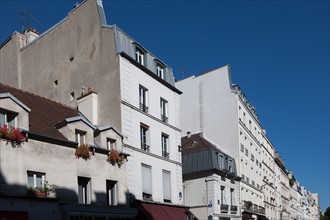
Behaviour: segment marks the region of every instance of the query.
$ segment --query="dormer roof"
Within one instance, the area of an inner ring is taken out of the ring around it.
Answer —
[[[5,94],[27,110],[29,110],[29,132],[37,134],[43,136],[65,141],[68,140],[53,126],[66,119],[74,117],[81,117],[78,110],[62,104],[40,96],[35,95],[31,93],[5,85],[0,83],[0,93]]]

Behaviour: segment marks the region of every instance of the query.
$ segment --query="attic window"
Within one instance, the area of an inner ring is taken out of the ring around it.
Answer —
[[[8,127],[13,126],[11,127],[16,127],[16,118],[18,114],[13,112],[2,110],[0,108],[0,126],[2,126],[7,125]]]

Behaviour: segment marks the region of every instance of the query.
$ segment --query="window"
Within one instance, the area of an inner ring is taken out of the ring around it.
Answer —
[[[109,138],[107,138],[107,150],[111,150],[116,149],[116,140]]]
[[[91,198],[90,199],[91,191],[90,180],[91,180],[90,178],[80,177],[78,177],[78,202],[81,204],[90,204]]]
[[[249,183],[249,177],[246,177],[246,182]]]
[[[164,79],[164,66],[158,62],[156,62],[156,70],[157,76],[163,79]]]
[[[164,122],[168,122],[168,103],[165,99],[161,98],[160,101],[161,116],[161,120]]]
[[[224,186],[221,186],[221,192],[220,197],[221,195],[220,200],[221,204],[224,204],[225,200],[224,194],[225,188]]]
[[[244,182],[245,178],[245,175],[243,173],[242,175],[242,179]]]
[[[31,171],[27,171],[27,188],[43,187],[43,186],[45,179],[45,173],[35,172]]]
[[[255,186],[255,181],[252,180],[252,185]]]
[[[245,149],[245,155],[248,156],[248,149]]]
[[[168,144],[169,140],[169,136],[165,134],[162,134],[161,137],[162,152],[162,156],[168,158],[169,158],[168,146],[169,142]]]
[[[232,187],[230,190],[230,204],[231,206],[235,205],[235,199],[234,190]]]
[[[169,171],[163,170],[163,194],[164,202],[171,202],[171,183],[170,179],[171,173]]]
[[[142,65],[144,65],[144,56],[145,52],[142,50],[143,49],[136,46],[135,57],[136,61]]]
[[[77,130],[76,128],[75,133],[76,137],[76,141],[78,144],[78,146],[82,146],[82,145],[86,144],[86,133],[85,131]]]
[[[106,190],[107,196],[107,205],[112,206],[117,205],[117,181],[107,180],[106,181],[106,188],[107,192]]]
[[[16,127],[16,116],[19,114],[11,112],[2,110],[0,110],[0,126],[8,125],[6,126],[11,127]]]
[[[141,124],[140,127],[140,134],[141,144],[141,148],[142,150],[149,151],[149,127],[147,125]]]
[[[251,152],[251,160],[254,161],[254,156]]]
[[[151,166],[150,166],[143,164],[142,165],[142,194],[143,200],[152,200],[152,181],[151,170]]]
[[[219,155],[219,169],[222,170],[223,170],[223,163],[224,165],[223,155]]]
[[[244,145],[242,143],[240,147],[241,151],[242,152],[244,153]]]
[[[259,163],[258,160],[256,158],[256,164],[258,167]]]
[[[140,99],[139,97],[140,108],[142,111],[147,113],[148,111],[148,89],[147,89],[144,87],[140,85],[139,90],[139,95]]]
[[[228,161],[228,169],[230,173],[233,173],[233,162],[230,158]]]

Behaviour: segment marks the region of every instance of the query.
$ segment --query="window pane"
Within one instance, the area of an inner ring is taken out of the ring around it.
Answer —
[[[33,174],[29,173],[28,174],[28,180],[27,187],[29,188],[33,187],[31,188],[36,187],[34,185],[34,181]]]
[[[42,175],[38,174],[36,174],[36,187],[42,187],[43,183],[41,182],[43,182]]]
[[[5,114],[1,112],[0,113],[0,126],[4,126],[5,124]]]

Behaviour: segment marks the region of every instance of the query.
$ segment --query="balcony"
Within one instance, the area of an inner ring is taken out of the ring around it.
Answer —
[[[230,211],[232,214],[236,214],[238,209],[238,207],[234,205],[231,205],[230,207]]]
[[[221,213],[227,213],[228,211],[229,205],[225,204],[222,204],[221,203],[220,208]]]
[[[161,120],[166,123],[168,122],[168,117],[167,116],[162,114],[161,116]]]
[[[147,106],[142,103],[140,103],[140,110],[141,110],[146,113],[148,113],[148,106]]]
[[[162,156],[166,158],[169,158],[169,153],[166,151],[162,151]]]
[[[141,149],[145,151],[149,152],[149,150],[150,146],[145,143],[141,143]]]

